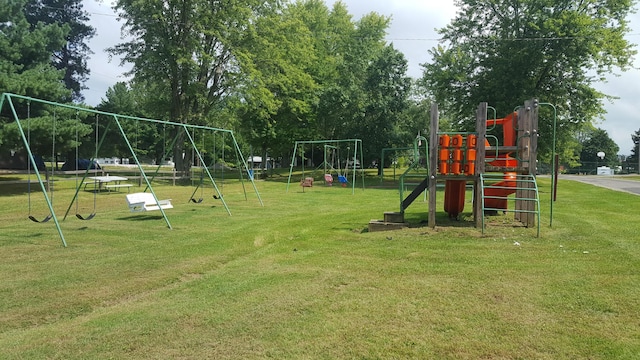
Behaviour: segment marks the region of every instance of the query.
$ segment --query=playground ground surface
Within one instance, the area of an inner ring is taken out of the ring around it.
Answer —
[[[188,202],[193,186],[153,185],[160,199],[171,198],[175,208],[167,211],[173,230],[155,213],[129,214],[123,192],[102,193],[95,195],[97,214],[93,220],[81,221],[72,216],[61,223],[69,247],[62,247],[53,223],[38,224],[29,222],[26,183],[0,184],[0,347],[3,359],[100,359],[104,358],[263,359],[419,358],[424,359],[637,359],[640,349],[640,231],[638,197],[561,178],[550,229],[550,179],[539,178],[542,210],[541,237],[535,238],[535,230],[516,226],[509,216],[492,217],[483,236],[471,223],[469,194],[461,221],[450,221],[439,208],[436,230],[421,225],[393,232],[366,232],[368,221],[398,208],[398,190],[371,186],[363,190],[318,185],[304,190],[296,183],[286,192],[286,176],[256,183],[265,204],[263,208],[249,190],[246,201],[241,187],[236,180],[225,180],[221,186],[232,215],[228,215],[207,187],[201,205]],[[74,181],[64,181],[54,191],[54,207],[63,214],[73,193]],[[428,216],[425,202],[417,201],[407,211],[407,220],[418,225]],[[85,214],[93,212],[93,192],[82,192],[78,212]],[[32,213],[40,217],[46,213],[41,197],[32,195]],[[438,192],[440,207],[444,193]]]

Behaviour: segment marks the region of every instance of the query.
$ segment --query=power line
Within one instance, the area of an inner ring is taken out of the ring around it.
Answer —
[[[502,42],[511,41],[551,41],[570,40],[585,39],[589,37],[577,37],[568,36],[564,37],[539,37],[517,38],[475,38],[479,40],[490,41],[504,41]],[[430,42],[435,41],[439,42],[447,40],[444,38],[386,38],[385,41],[428,41]],[[640,33],[634,33],[632,34],[628,34],[625,36],[640,36]]]
[[[82,11],[90,15],[95,15],[111,17],[119,17],[117,14],[113,13],[114,14],[105,13],[101,13],[88,11],[84,9],[84,7],[83,5]],[[50,5],[40,5],[44,8],[50,9],[53,10],[66,10],[65,8],[49,6]]]

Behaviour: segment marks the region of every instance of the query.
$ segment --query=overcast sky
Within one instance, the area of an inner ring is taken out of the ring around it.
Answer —
[[[350,13],[358,20],[362,15],[373,11],[393,18],[386,38],[394,44],[395,48],[404,53],[409,65],[409,75],[415,78],[420,77],[421,71],[419,64],[430,61],[427,50],[436,45],[438,36],[434,29],[446,26],[457,12],[453,0],[342,0],[347,6]],[[97,105],[104,96],[107,89],[119,81],[124,81],[128,79],[122,75],[128,68],[119,66],[119,59],[110,59],[104,50],[122,41],[120,37],[120,23],[111,8],[111,1],[83,0],[84,7],[91,17],[91,25],[96,29],[97,35],[88,43],[94,53],[88,61],[91,74],[87,83],[88,89],[83,92],[89,105]],[[604,120],[596,126],[606,130],[610,137],[620,146],[620,154],[630,154],[634,145],[631,140],[631,134],[640,128],[640,70],[634,69],[622,74],[609,76],[609,83],[597,84],[597,89],[607,94],[619,97],[619,99],[605,105],[606,114],[603,115]],[[636,45],[640,39],[640,15],[634,14],[630,20],[632,31],[627,38]],[[336,0],[326,0],[327,5],[331,7]],[[635,66],[640,68],[640,61],[636,61]],[[545,101],[542,93],[539,101]]]

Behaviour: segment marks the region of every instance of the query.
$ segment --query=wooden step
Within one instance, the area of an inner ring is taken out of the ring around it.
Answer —
[[[407,223],[386,222],[381,220],[370,220],[368,227],[368,231],[371,232],[384,231],[397,230],[409,227],[409,224]]]
[[[384,222],[393,223],[404,223],[404,214],[400,212],[385,212],[384,215]]]

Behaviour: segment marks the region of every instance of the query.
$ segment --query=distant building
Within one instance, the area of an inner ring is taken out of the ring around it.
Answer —
[[[597,175],[614,175],[614,170],[607,166],[601,166],[597,168]]]
[[[129,164],[129,160],[130,159],[126,158],[110,157],[112,158],[97,158],[95,161],[100,165],[127,165]]]
[[[247,160],[247,167],[250,169],[262,169],[263,167],[262,162],[262,157],[260,156],[252,156],[254,157],[249,156]],[[269,158],[267,158],[267,169],[272,169],[274,165],[273,163],[273,159]]]

